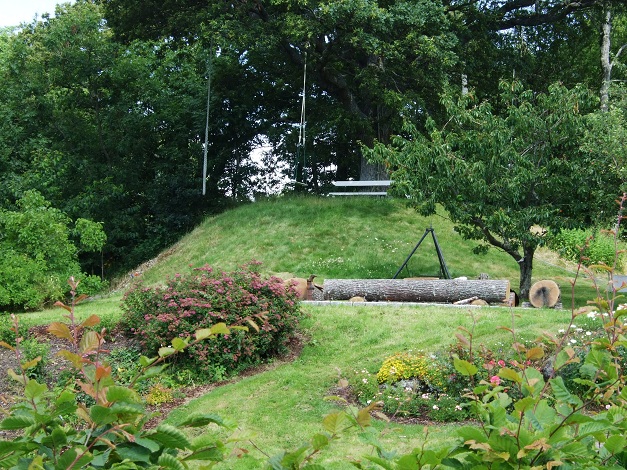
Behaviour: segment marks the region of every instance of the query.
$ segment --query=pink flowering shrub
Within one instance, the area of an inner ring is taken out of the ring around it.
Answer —
[[[210,379],[219,370],[235,373],[251,365],[257,364],[284,352],[289,341],[295,333],[300,315],[295,292],[290,288],[286,288],[282,280],[275,277],[264,279],[256,270],[258,263],[249,263],[230,273],[215,271],[209,266],[194,269],[191,274],[185,276],[178,274],[163,287],[148,288],[138,284],[126,293],[122,305],[123,315],[121,323],[126,331],[137,336],[144,354],[153,355],[161,346],[170,344],[173,339],[191,337],[195,331],[222,322],[235,327],[247,327],[248,331],[234,328],[229,335],[221,336],[214,341],[195,344],[179,355],[177,365],[189,367]]]

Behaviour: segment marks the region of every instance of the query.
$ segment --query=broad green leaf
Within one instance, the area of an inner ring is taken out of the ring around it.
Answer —
[[[346,414],[343,412],[335,412],[331,413],[324,417],[323,422],[323,426],[326,430],[332,434],[337,434],[343,430],[348,422]]]
[[[189,341],[189,338],[185,339],[184,339],[177,337],[172,340],[172,347],[177,351],[181,351],[185,349],[188,345]]]
[[[478,370],[476,366],[469,362],[455,357],[454,360],[454,366],[457,372],[465,376],[472,376],[476,374]]]
[[[60,449],[68,443],[68,437],[65,431],[60,426],[55,426],[52,430],[47,436],[43,438],[41,442],[47,447],[52,448],[56,448]]]
[[[320,450],[325,447],[329,444],[329,439],[327,435],[319,433],[318,433],[313,436],[311,443],[312,447],[315,451]]]
[[[150,462],[150,458],[153,452],[148,448],[144,446],[131,442],[126,442],[117,445],[114,452],[117,453],[120,459],[123,460],[127,459],[133,462],[141,462],[148,463]]]
[[[230,332],[229,328],[227,327],[225,323],[221,322],[214,325],[210,328],[211,333],[214,334],[221,334],[228,335]]]
[[[100,348],[100,337],[96,332],[92,331],[86,331],[83,335],[79,344],[79,350],[81,353],[85,353],[89,352],[96,351]]]
[[[516,383],[520,383],[522,382],[522,378],[518,372],[510,368],[501,368],[498,373],[498,377],[508,380],[510,380]]]
[[[111,411],[111,409],[107,407],[99,405],[93,405],[90,409],[90,417],[95,424],[99,426],[112,423],[117,420],[117,415]]]
[[[35,424],[35,420],[33,417],[29,416],[14,415],[6,418],[0,422],[0,429],[7,430],[15,430],[24,429],[30,426]]]
[[[35,379],[30,379],[27,384],[25,388],[24,393],[25,397],[32,400],[41,397],[48,389],[45,384],[39,384]]]
[[[178,426],[195,427],[202,427],[212,423],[220,426],[224,426],[224,420],[219,415],[213,414],[193,414],[188,416],[185,420],[178,424]]]
[[[176,353],[176,349],[175,349],[171,347],[161,347],[160,349],[159,347],[158,353],[159,357],[166,357]]]
[[[184,461],[202,460],[207,461],[212,461],[216,462],[223,461],[225,457],[225,448],[222,444],[222,446],[209,446],[198,449],[193,452],[182,459]]]
[[[140,403],[141,399],[137,393],[133,390],[123,386],[111,386],[107,388],[106,397],[107,401],[112,402]]]
[[[175,456],[165,453],[164,453],[159,456],[158,462],[159,468],[166,470],[186,470],[186,468]]]
[[[605,449],[609,451],[612,454],[617,454],[623,451],[627,445],[627,438],[621,435],[613,434],[605,441],[604,445]]]
[[[566,386],[561,376],[557,377],[549,380],[554,397],[559,401],[571,404],[575,404],[578,403],[579,399],[578,397],[572,395]]]
[[[537,430],[542,431],[550,428],[557,423],[557,414],[554,409],[550,407],[547,401],[543,399],[538,402],[534,409],[528,409],[525,413],[525,417],[531,421],[533,426]]]
[[[203,340],[208,338],[212,336],[211,330],[208,328],[203,328],[205,329],[200,329],[195,331],[195,336],[196,340]]]
[[[480,429],[475,427],[465,426],[457,430],[457,434],[462,438],[464,442],[472,440],[479,442],[487,442],[488,438],[485,433]]]
[[[185,434],[176,427],[166,424],[160,424],[153,433],[149,434],[147,437],[160,443],[164,446],[169,448],[184,449],[191,447],[191,445]]]
[[[157,360],[159,359],[157,358],[149,358],[145,356],[141,355],[139,360],[141,367],[143,367],[145,368],[149,366]]]

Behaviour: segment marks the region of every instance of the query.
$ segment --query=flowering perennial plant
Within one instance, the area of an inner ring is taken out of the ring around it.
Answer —
[[[144,353],[152,354],[164,344],[168,344],[175,338],[184,338],[192,335],[195,331],[222,322],[232,325],[249,326],[251,331],[235,330],[210,342],[197,343],[179,355],[177,364],[186,367],[191,367],[210,378],[215,375],[215,367],[235,373],[245,368],[284,352],[297,327],[300,314],[295,292],[290,288],[286,287],[281,279],[274,277],[265,280],[256,270],[258,263],[250,263],[231,273],[217,272],[208,266],[195,269],[192,275],[186,276],[178,274],[169,280],[165,287],[148,288],[138,284],[125,295],[122,306],[123,312],[122,326],[138,337]]]

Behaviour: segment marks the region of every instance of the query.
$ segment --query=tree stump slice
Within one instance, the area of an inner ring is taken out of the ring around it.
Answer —
[[[510,297],[510,285],[508,280],[442,280],[412,280],[386,279],[326,279],[323,286],[324,300],[346,300],[358,296],[370,301],[428,302],[451,303],[476,296],[490,303],[501,303]]]
[[[554,308],[560,299],[561,292],[557,283],[551,280],[542,280],[532,285],[529,291],[529,301],[531,305],[537,308],[545,307]]]

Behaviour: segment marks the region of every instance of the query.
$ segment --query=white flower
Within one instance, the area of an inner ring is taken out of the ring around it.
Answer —
[[[562,333],[565,333],[565,329],[560,329],[559,328],[558,333],[564,334]]]
[[[587,317],[590,318],[596,318],[597,314],[597,312],[593,311],[591,311],[587,313]]]
[[[574,344],[578,341],[576,339],[572,338],[571,340],[570,338],[570,343]]]
[[[367,400],[367,405],[369,405],[372,401],[373,400]]]
[[[608,410],[612,407],[610,406],[612,405],[608,404],[604,407]]]
[[[368,379],[367,378],[363,378],[362,381],[365,385],[366,384],[368,383]]]
[[[588,331],[585,332],[586,336],[591,336],[592,334],[592,332]]]
[[[461,411],[462,409],[463,408],[459,405],[456,405],[455,408],[456,411]]]
[[[434,404],[433,407],[434,410],[439,410],[439,407],[438,406]]]
[[[423,393],[421,397],[423,399],[429,399],[429,395],[427,393]]]

